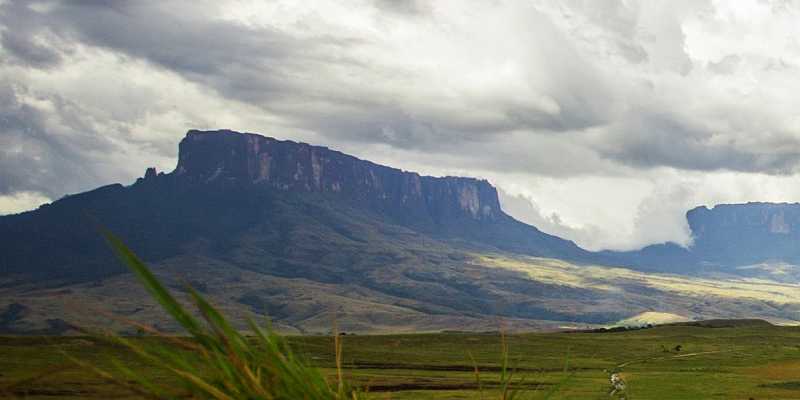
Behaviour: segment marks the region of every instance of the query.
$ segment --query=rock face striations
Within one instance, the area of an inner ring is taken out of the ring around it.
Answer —
[[[753,202],[744,204],[722,204],[709,208],[705,206],[696,207],[685,214],[692,236],[692,243],[687,249],[674,243],[667,243],[648,246],[638,251],[626,252],[604,252],[613,262],[643,270],[685,273],[710,272],[746,273],[748,269],[739,268],[763,264],[793,264],[800,265],[800,203],[774,203]],[[792,274],[800,276],[800,270]]]
[[[178,165],[171,173],[158,173],[151,167],[132,186],[112,185],[64,198],[34,211],[0,218],[0,237],[8,246],[0,255],[0,276],[87,280],[123,271],[102,241],[92,222],[96,221],[118,233],[146,260],[157,261],[188,254],[190,247],[201,247],[219,257],[230,256],[240,248],[244,236],[262,243],[260,249],[274,255],[286,255],[299,233],[314,232],[314,240],[322,241],[338,235],[357,240],[345,226],[358,222],[373,226],[357,239],[365,244],[382,240],[391,227],[401,227],[431,238],[471,249],[512,251],[524,254],[580,261],[587,260],[590,254],[569,241],[546,234],[507,215],[501,210],[495,187],[483,180],[455,177],[430,177],[375,164],[327,148],[227,130],[209,131],[192,130],[180,143]],[[321,249],[313,257],[326,257]]]
[[[172,175],[192,183],[235,182],[266,186],[285,191],[322,193],[394,210],[401,210],[416,216],[427,214],[437,221],[452,218],[466,217],[477,220],[496,220],[504,216],[500,208],[496,189],[484,180],[456,177],[435,178],[375,164],[323,147],[275,139],[255,134],[226,131],[201,131],[191,130],[180,143],[178,164]]]
[[[230,307],[247,309],[285,324],[327,332],[330,319],[321,317],[334,305],[344,307],[343,317],[360,329],[406,326],[459,328],[466,321],[480,322],[500,316],[530,321],[547,320],[605,324],[664,306],[719,311],[718,316],[750,316],[765,312],[782,318],[797,311],[757,299],[729,304],[724,298],[686,297],[649,285],[643,275],[617,274],[618,270],[589,268],[585,272],[559,262],[518,257],[524,255],[656,271],[691,273],[709,269],[761,278],[765,272],[739,266],[770,260],[793,262],[800,261],[800,205],[762,203],[695,208],[686,215],[695,237],[690,249],[667,243],[632,252],[587,252],[572,243],[515,220],[501,210],[495,188],[481,179],[425,176],[379,165],[322,147],[225,130],[215,131],[190,131],[180,143],[177,167],[167,174],[150,168],[132,185],[113,184],[63,198],[33,211],[0,217],[0,332],[61,333],[64,329],[58,309],[70,299],[107,304],[148,324],[156,316],[128,293],[132,280],[120,275],[128,270],[115,259],[96,227],[102,226],[116,233],[137,254],[181,289],[184,278]],[[786,281],[800,278],[789,265],[770,265]]]
[[[739,266],[774,260],[800,264],[800,203],[748,203],[746,204],[726,204],[718,205],[710,209],[704,206],[690,210],[686,215],[694,239],[692,250],[702,262],[715,264]]]

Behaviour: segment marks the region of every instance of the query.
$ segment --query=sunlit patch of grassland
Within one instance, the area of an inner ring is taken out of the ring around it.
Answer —
[[[342,347],[343,339],[334,325],[332,339],[334,348],[332,377],[297,354],[286,338],[250,320],[247,334],[235,328],[226,316],[190,285],[185,288],[195,312],[185,307],[139,257],[110,232],[103,230],[104,236],[121,261],[128,266],[142,285],[168,315],[181,325],[189,337],[165,335],[151,326],[128,321],[152,336],[145,339],[98,333],[92,340],[136,357],[135,364],[114,355],[104,356],[102,365],[62,351],[63,357],[81,370],[94,375],[140,398],[160,399],[195,398],[222,400],[367,400],[368,389],[352,383],[351,377],[345,375]],[[477,360],[469,353],[473,364],[474,384],[466,385],[456,382],[453,388],[476,388],[480,399],[484,397],[484,383],[492,391],[489,397],[507,400],[517,399],[522,390],[539,389],[538,385],[532,388],[522,387],[522,380],[516,378],[509,355],[509,349],[505,334],[500,334],[500,365],[491,383],[482,378]],[[0,396],[31,392],[22,387],[53,373],[47,371],[0,386]],[[565,365],[564,377],[543,391],[543,398],[549,398],[572,377]],[[171,379],[168,384],[154,378],[148,373],[154,369],[162,369]]]
[[[800,380],[800,361],[794,360],[790,361],[783,361],[770,363],[751,368],[746,370],[747,373],[763,379],[771,379],[780,380],[791,379]]]
[[[616,324],[624,326],[635,326],[649,324],[664,324],[688,321],[687,317],[671,313],[648,311],[620,321]]]
[[[540,333],[512,334],[507,336],[510,365],[529,392],[522,393],[520,399],[543,399],[548,390],[568,376],[573,377],[558,389],[551,399],[608,399],[609,371],[619,371],[629,387],[629,398],[638,400],[731,399],[800,399],[800,346],[800,328],[763,325],[746,325],[734,327],[664,326],[634,331],[594,333]],[[369,400],[490,399],[500,399],[501,339],[497,333],[439,333],[395,335],[348,335],[343,338],[344,378],[358,386],[371,388],[367,394]],[[69,362],[63,352],[104,369],[113,369],[112,358],[146,375],[156,383],[181,389],[180,381],[162,365],[145,364],[130,349],[90,338],[62,337],[58,338],[0,337],[0,392],[9,384],[41,373],[50,367]],[[26,390],[42,394],[38,398],[78,398],[110,399],[125,398],[125,390],[95,376],[89,371],[74,369],[44,375],[37,381],[18,384],[12,391],[23,397]],[[288,337],[289,342],[296,353],[320,368],[327,379],[335,385],[337,373],[334,337],[329,335]],[[128,339],[140,344],[167,344],[168,338],[140,337]],[[479,367],[484,394],[478,393],[473,370],[476,363]],[[568,359],[569,376],[563,372]]]
[[[509,257],[501,255],[474,255],[474,262],[480,265],[517,271],[524,273],[531,279],[545,283],[615,292],[624,292],[623,286],[633,284],[685,296],[709,296],[730,299],[739,298],[773,302],[779,304],[800,304],[800,285],[775,282],[769,280],[746,278],[714,279],[663,274],[645,273],[623,268],[599,266],[578,266],[564,261],[532,257]]]

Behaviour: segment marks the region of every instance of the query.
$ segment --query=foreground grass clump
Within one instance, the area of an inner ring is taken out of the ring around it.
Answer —
[[[159,335],[136,337],[22,337],[0,336],[0,398],[99,399],[121,398],[286,399],[378,399],[405,400],[490,399],[597,399],[622,398],[639,400],[732,399],[800,399],[800,328],[749,321],[705,322],[628,331],[603,331],[576,333],[534,333],[516,334],[452,332],[444,333],[346,336],[347,351],[342,355],[339,335],[280,337],[265,329],[253,329],[253,337],[238,334],[196,293],[191,294],[199,313],[191,314],[182,308],[142,265],[132,266],[151,291],[165,293],[164,307],[173,309],[196,332],[187,338]],[[123,246],[118,247],[119,256],[142,264]],[[609,381],[616,373],[618,380]]]
[[[350,385],[343,378],[342,369],[341,336],[334,335],[336,377],[335,383],[330,383],[319,369],[310,366],[295,355],[286,340],[269,329],[262,328],[252,321],[247,321],[255,337],[246,337],[232,327],[228,320],[191,286],[186,289],[203,320],[198,320],[177,301],[137,256],[115,236],[109,232],[103,233],[117,255],[135,274],[154,298],[191,335],[188,339],[165,336],[142,324],[139,328],[162,337],[166,342],[151,344],[114,335],[104,336],[110,342],[124,346],[144,361],[172,373],[192,397],[220,400],[258,399],[275,400],[355,400],[366,399],[367,392]],[[77,364],[112,382],[148,398],[171,399],[186,393],[177,394],[174,388],[155,383],[150,379],[121,362],[113,361],[114,370],[102,369],[75,358],[70,358]],[[518,398],[521,391],[514,387],[514,371],[509,367],[508,347],[503,334],[500,375],[498,383],[500,400],[511,400]],[[475,363],[474,372],[479,397],[484,399],[479,368]],[[545,393],[545,399],[551,396],[559,386],[555,385]]]
[[[549,398],[554,400],[611,399],[610,374],[618,373],[626,385],[627,399],[639,400],[734,399],[800,400],[800,327],[750,325],[718,327],[684,325],[623,332],[574,333],[531,333],[506,335],[510,364],[515,372],[514,387],[523,390],[518,399],[532,400],[544,398],[553,386],[560,385]],[[442,333],[345,336],[341,361],[345,380],[353,386],[369,388],[368,399],[385,400],[499,399],[502,395],[501,364],[502,342],[498,333],[449,333]],[[116,370],[113,360],[141,374],[179,399],[187,393],[181,380],[164,366],[145,361],[127,347],[94,337],[67,336],[59,337],[0,336],[0,398],[23,399],[140,399],[144,397],[85,368],[78,368],[65,354],[127,379]],[[335,336],[285,336],[295,353],[321,370],[335,389],[337,373]],[[126,338],[141,346],[173,346],[171,337],[144,336]],[[482,394],[475,378],[474,366],[479,366]],[[564,373],[565,358],[569,359],[569,374]],[[187,357],[197,357],[187,350]],[[570,380],[559,385],[568,375]]]
[[[250,328],[254,335],[252,339],[241,334],[211,305],[195,290],[188,288],[188,292],[203,320],[196,318],[181,305],[158,280],[143,262],[113,234],[105,231],[104,235],[118,256],[133,272],[165,310],[190,334],[190,339],[166,337],[168,344],[150,346],[118,336],[109,336],[108,339],[129,349],[145,361],[173,373],[191,397],[223,400],[256,399],[282,400],[286,399],[325,400],[362,399],[364,394],[346,384],[342,378],[341,367],[341,342],[336,337],[337,383],[329,383],[318,369],[309,366],[293,354],[287,342],[280,336],[249,321]],[[74,358],[80,365],[145,397],[161,399],[176,398],[175,388],[159,385],[120,362],[114,362],[115,370],[101,369]]]

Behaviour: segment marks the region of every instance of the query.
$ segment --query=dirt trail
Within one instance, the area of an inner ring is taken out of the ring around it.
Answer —
[[[627,366],[632,364],[656,360],[662,360],[678,358],[689,357],[701,355],[713,354],[722,353],[733,352],[736,350],[718,350],[716,351],[712,351],[689,353],[669,356],[657,357],[652,357],[640,360],[634,360],[625,362],[617,365],[616,368],[620,369]]]

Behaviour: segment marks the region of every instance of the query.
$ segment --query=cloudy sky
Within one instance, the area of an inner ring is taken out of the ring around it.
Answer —
[[[752,201],[800,201],[800,69],[800,5],[787,1],[547,1],[322,1],[50,2],[0,1],[0,213],[19,212],[63,196],[114,182],[130,183],[150,165],[169,171],[175,167],[177,144],[188,129],[228,128],[325,145],[377,162],[434,175],[467,175],[487,178],[501,189],[504,208],[519,218],[592,249],[629,249],[664,241],[690,242],[683,213],[695,205]]]

